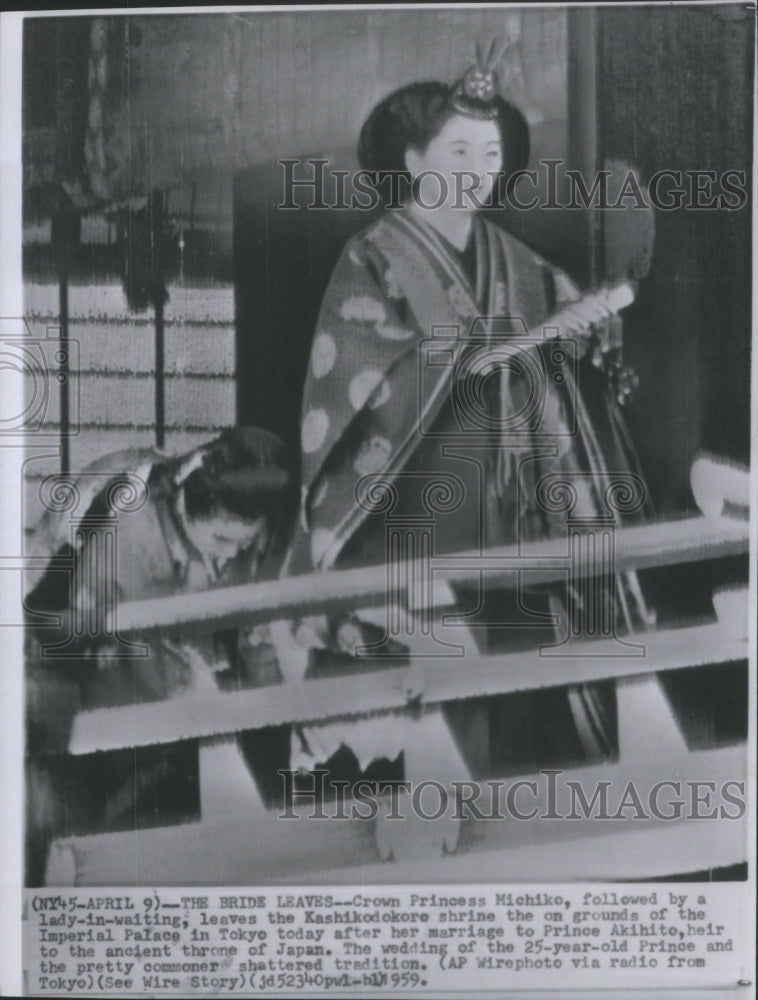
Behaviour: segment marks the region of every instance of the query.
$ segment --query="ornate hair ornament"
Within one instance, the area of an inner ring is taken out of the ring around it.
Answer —
[[[505,52],[507,43],[496,54],[497,38],[491,44],[485,57],[478,42],[475,48],[475,62],[452,88],[452,105],[460,114],[480,119],[494,119],[497,115],[498,79],[494,68]]]

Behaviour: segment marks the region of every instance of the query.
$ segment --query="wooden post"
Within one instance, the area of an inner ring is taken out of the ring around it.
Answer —
[[[69,275],[70,257],[79,240],[80,222],[79,214],[71,205],[64,202],[56,213],[52,221],[52,241],[59,286],[59,330],[60,348],[56,355],[58,367],[57,380],[59,384],[60,414],[60,434],[61,474],[65,476],[70,472],[70,455],[69,382],[70,378],[69,361]]]
[[[571,169],[580,170],[589,189],[600,163],[601,153],[598,147],[597,106],[598,69],[597,64],[598,27],[596,11],[592,6],[569,9],[568,16],[568,152]],[[575,275],[581,283],[594,287],[602,280],[601,266],[603,250],[602,243],[602,220],[596,208],[587,209],[586,237],[587,241],[587,255],[582,264],[582,273]]]
[[[165,441],[165,358],[164,307],[167,296],[165,285],[164,247],[164,206],[163,193],[158,189],[153,189],[150,198],[150,257],[151,261],[150,290],[151,299],[155,312],[155,428],[156,448],[163,449]]]
[[[155,400],[156,448],[163,449],[165,438],[164,351],[164,307],[162,301],[156,301],[155,306]]]
[[[69,324],[68,279],[68,269],[66,264],[62,263],[59,270],[59,304],[60,344],[59,361],[60,369],[58,375],[60,399],[60,431],[61,453],[61,473],[67,476],[70,470],[69,427],[69,377],[68,354]]]

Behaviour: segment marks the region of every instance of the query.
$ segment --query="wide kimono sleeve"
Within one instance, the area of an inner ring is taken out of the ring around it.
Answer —
[[[328,567],[334,560],[329,557],[347,511],[355,505],[355,483],[361,476],[384,470],[396,447],[398,434],[397,399],[393,399],[390,374],[399,359],[416,349],[418,333],[392,267],[372,241],[369,230],[347,243],[335,268],[323,300],[310,354],[304,392],[301,427],[301,499],[298,521],[285,569],[288,574]]]
[[[579,358],[589,353],[594,367],[603,368],[603,356],[613,351],[620,351],[623,339],[623,321],[619,315],[610,315],[604,320],[595,324],[582,334],[568,329],[562,333],[574,340]],[[581,299],[583,293],[579,287],[564,271],[541,258],[536,258],[542,268],[546,286],[546,298],[549,313],[558,312],[564,307]]]

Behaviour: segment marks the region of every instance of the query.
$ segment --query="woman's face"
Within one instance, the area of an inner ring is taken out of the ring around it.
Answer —
[[[454,208],[470,212],[488,201],[497,175],[503,168],[503,151],[500,131],[496,121],[476,119],[456,114],[449,119],[423,152],[412,149],[406,151],[406,165],[413,178],[428,173],[418,181],[417,200],[423,208]]]

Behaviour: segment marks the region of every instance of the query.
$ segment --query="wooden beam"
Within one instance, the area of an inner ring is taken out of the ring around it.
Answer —
[[[303,615],[321,614],[336,609],[346,611],[385,601],[387,594],[387,567],[384,563],[373,566],[293,577],[214,590],[121,604],[117,609],[117,628],[120,635],[135,633],[146,636],[169,629],[181,629],[183,634],[204,633],[220,629]],[[748,552],[749,523],[740,519],[695,517],[619,529],[616,535],[616,570],[620,571],[701,561]],[[530,586],[563,580],[568,572],[568,553],[560,551],[561,539],[552,539],[532,544],[491,549],[485,556],[472,551],[432,558],[432,573],[452,583],[477,583],[486,570],[488,583],[517,587],[517,571],[527,572]],[[428,572],[428,564],[419,562],[418,572]]]
[[[251,818],[264,812],[265,807],[253,777],[246,765],[235,737],[221,737],[201,740],[199,748],[199,780],[201,813],[204,818],[223,815],[232,812],[240,813],[244,810],[248,810]]]
[[[504,882],[641,879],[667,876],[744,862],[747,856],[747,825],[745,819],[686,819],[693,807],[686,782],[712,781],[719,790],[725,781],[745,781],[747,760],[744,744],[723,749],[699,751],[636,764],[609,764],[566,771],[559,778],[552,812],[563,818],[547,819],[549,787],[546,772],[518,778],[536,783],[537,795],[518,793],[515,808],[525,813],[536,807],[542,817],[527,821],[514,817],[505,806],[507,790],[517,778],[506,778],[499,811],[480,798],[481,813],[502,812],[506,819],[466,819],[455,856],[434,855],[404,863],[380,863],[374,836],[374,820],[307,819],[311,806],[298,807],[298,818],[280,819],[275,811],[254,818],[246,811],[179,827],[166,827],[62,839],[51,845],[46,884],[51,885],[196,885],[381,884],[405,882]],[[649,818],[633,819],[634,810],[627,809],[616,819],[599,819],[590,807],[588,818],[571,800],[569,780],[579,783],[588,802],[601,782],[608,782],[608,813],[615,814],[631,781]],[[652,789],[662,781],[679,782],[679,788],[660,794],[658,812],[673,813],[670,804],[675,797],[688,803],[679,819],[657,819],[649,807]],[[718,810],[723,801],[718,792],[699,811]],[[737,815],[737,807],[726,803],[731,816]]]
[[[618,746],[621,757],[627,760],[644,760],[654,757],[665,758],[667,754],[686,752],[687,746],[683,732],[657,674],[648,674],[619,680],[616,686],[616,695],[618,726]]]
[[[476,653],[449,659],[434,658],[414,660],[411,668],[381,669],[375,672],[319,679],[232,692],[194,696],[79,713],[74,721],[69,750],[76,754],[174,742],[186,739],[233,733],[292,722],[311,723],[341,715],[355,717],[365,713],[407,708],[408,670],[414,670],[414,689],[423,681],[422,701],[427,705],[465,698],[647,674],[685,667],[742,660],[747,657],[747,643],[718,623],[644,634],[644,656],[620,656],[618,646],[613,641],[578,642],[560,655],[545,655],[550,649],[487,656]]]

